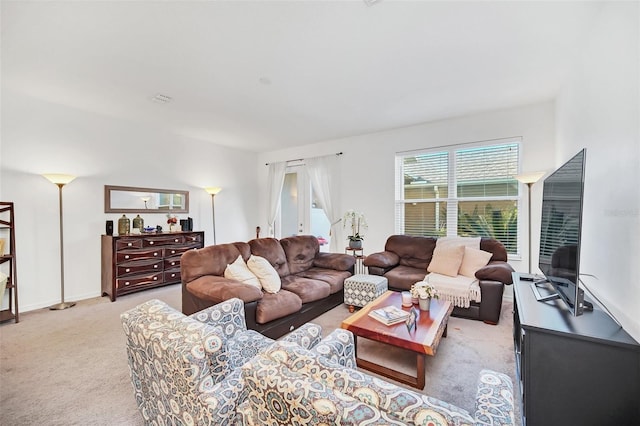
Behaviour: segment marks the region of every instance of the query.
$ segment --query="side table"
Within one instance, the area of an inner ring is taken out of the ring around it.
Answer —
[[[366,273],[364,264],[363,263],[364,257],[365,259],[363,248],[357,248],[345,247],[345,254],[351,254],[355,257],[356,261],[354,270],[354,274],[364,274]]]

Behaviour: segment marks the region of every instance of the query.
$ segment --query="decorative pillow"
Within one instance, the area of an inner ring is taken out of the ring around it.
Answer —
[[[256,287],[261,289],[261,284],[258,278],[253,274],[244,261],[240,254],[237,259],[231,264],[228,264],[224,272],[224,277],[228,279],[233,279]]]
[[[481,268],[487,265],[493,254],[485,251],[468,247],[465,247],[464,256],[458,273],[461,275],[472,278],[475,278],[475,273]]]
[[[434,250],[432,259],[427,268],[427,272],[433,272],[453,277],[457,276],[464,257],[465,247],[461,245],[457,246],[436,246]]]
[[[267,259],[259,256],[251,255],[247,263],[247,265],[250,270],[259,280],[263,290],[268,293],[277,293],[281,287],[281,279],[277,272]]]

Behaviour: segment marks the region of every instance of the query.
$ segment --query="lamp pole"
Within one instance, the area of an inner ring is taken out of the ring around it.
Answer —
[[[53,305],[48,308],[51,310],[63,310],[75,306],[76,302],[65,302],[64,291],[64,251],[63,234],[64,236],[63,227],[63,203],[62,190],[64,186],[74,180],[75,176],[59,174],[45,174],[43,176],[53,183],[57,185],[59,190],[59,232],[60,254],[60,266],[61,298],[61,302]]]
[[[207,187],[206,186],[205,191],[211,195],[212,210],[213,228],[213,234],[214,246],[216,243],[216,234],[215,213],[215,195],[219,193],[220,192],[222,188],[218,187]]]
[[[517,180],[527,185],[528,189],[528,243],[529,247],[528,254],[528,273],[531,274],[532,268],[532,259],[531,224],[531,189],[534,184],[543,176],[545,172],[533,172],[516,176]]]

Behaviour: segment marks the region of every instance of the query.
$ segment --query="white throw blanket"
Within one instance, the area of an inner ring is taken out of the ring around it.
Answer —
[[[425,278],[424,281],[432,285],[438,291],[439,299],[449,301],[455,306],[466,308],[470,307],[470,301],[481,302],[481,292],[478,279],[459,275],[456,277],[452,277],[436,273],[428,273]]]

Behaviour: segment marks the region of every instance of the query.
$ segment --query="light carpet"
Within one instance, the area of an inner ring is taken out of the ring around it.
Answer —
[[[0,425],[142,425],[143,421],[136,407],[132,386],[129,379],[124,335],[120,323],[119,314],[152,298],[160,299],[177,309],[181,309],[181,286],[177,284],[120,297],[113,303],[106,297],[96,298],[80,301],[75,307],[62,311],[52,311],[45,309],[22,313],[20,323],[7,322],[0,325]],[[499,326],[490,326],[477,321],[450,318],[448,337],[442,340],[435,357],[427,357],[425,394],[447,401],[473,412],[477,375],[483,367],[509,374],[515,382],[515,371],[512,338],[512,306],[506,301]],[[415,355],[384,345],[363,341],[369,344],[359,347],[360,355],[408,373],[415,373]],[[346,306],[341,305],[319,317],[314,322],[323,326],[325,335],[335,328],[349,315]]]

